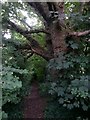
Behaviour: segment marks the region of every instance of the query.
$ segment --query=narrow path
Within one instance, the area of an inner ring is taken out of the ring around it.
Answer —
[[[31,119],[30,118],[32,119],[33,118],[44,118],[44,116],[43,112],[45,108],[46,102],[45,98],[42,98],[39,93],[38,85],[39,84],[35,82],[32,84],[32,88],[29,95],[25,97],[24,104],[24,116],[25,120],[27,118]]]

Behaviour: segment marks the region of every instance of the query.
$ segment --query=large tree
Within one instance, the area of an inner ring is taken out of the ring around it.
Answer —
[[[69,28],[72,27],[69,25],[68,27],[66,17],[65,4],[64,2],[29,2],[27,3],[10,3],[3,5],[5,10],[3,11],[3,15],[6,15],[3,17],[2,24],[3,22],[6,28],[7,26],[7,29],[13,30],[25,37],[29,42],[23,46],[22,47],[21,45],[22,49],[26,49],[31,51],[31,53],[40,55],[41,56],[45,59],[48,60],[58,57],[58,55],[62,53],[62,52],[66,52],[68,50],[67,46],[66,41],[65,41],[67,37],[72,37],[76,40],[79,40],[78,37],[86,35],[90,33],[90,30],[86,30],[81,32],[75,32],[73,28]],[[35,27],[34,29],[27,24],[23,17],[23,20],[21,15],[16,12],[21,9],[19,8],[23,8],[23,9],[28,11],[28,13],[34,11],[36,15],[37,14],[39,18],[42,22],[42,28],[36,29]],[[46,48],[46,49],[39,45],[38,40],[33,37],[33,34],[37,33],[36,34],[40,33],[44,33],[45,34]],[[80,13],[81,14],[83,13],[84,5],[89,5],[86,3],[80,3],[80,7],[79,10],[77,9]],[[21,27],[19,23],[21,22],[24,26],[25,27]],[[12,19],[15,19],[13,22]],[[89,6],[88,9],[90,9]],[[15,22],[16,20],[16,24]],[[90,2],[89,3],[90,5]]]
[[[89,71],[90,68],[89,63],[89,53],[90,31],[90,2],[86,3],[82,3],[54,2],[24,2],[26,3],[19,2],[15,3],[11,2],[7,3],[2,4],[2,28],[3,38],[4,42],[13,44],[16,49],[13,50],[14,57],[15,55],[14,50],[17,50],[17,55],[18,53],[17,61],[20,57],[21,52],[22,53],[24,53],[25,60],[30,57],[34,54],[36,54],[42,57],[46,60],[49,61],[48,67],[47,78],[51,83],[51,85],[49,93],[54,96],[55,100],[56,102],[56,100],[65,107],[65,106],[71,110],[75,108],[80,108],[79,113],[81,109],[81,116],[83,115],[82,113],[82,109],[87,112],[89,104],[89,92],[90,90],[87,88],[90,88],[88,85],[89,81],[88,80],[90,72]],[[10,39],[4,39],[5,35],[10,35],[8,34],[12,35]],[[21,65],[27,63],[23,60],[22,62],[21,61],[20,59],[19,66],[20,66],[20,61],[22,64]],[[36,18],[38,22],[38,24],[34,26]],[[32,19],[33,17],[33,25],[29,24]],[[20,53],[19,55],[18,52],[20,49]],[[44,44],[41,43],[44,42]],[[64,117],[66,117],[65,114]],[[4,46],[6,45],[5,43]],[[29,65],[31,68],[30,64]]]

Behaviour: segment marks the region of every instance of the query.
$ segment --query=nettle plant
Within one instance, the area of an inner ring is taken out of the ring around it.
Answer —
[[[90,101],[90,95],[89,78],[90,77],[89,74],[90,67],[89,64],[89,58],[88,47],[89,47],[87,43],[78,44],[73,41],[68,41],[69,45],[70,51],[65,54],[63,54],[63,58],[64,58],[62,62],[60,62],[60,59],[62,58],[58,57],[57,59],[53,59],[49,62],[48,67],[48,69],[49,73],[47,78],[51,83],[51,87],[49,91],[49,92],[52,96],[56,96],[56,97],[58,100],[58,102],[69,109],[79,108],[80,109],[86,111],[90,108],[89,99]],[[56,75],[56,80],[52,78],[51,78],[52,74],[51,70],[53,69],[58,71],[58,75]]]

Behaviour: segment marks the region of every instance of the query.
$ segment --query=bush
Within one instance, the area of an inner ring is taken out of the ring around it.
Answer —
[[[26,66],[29,71],[32,78],[32,80],[37,80],[41,82],[43,82],[43,81],[45,78],[45,72],[46,68],[45,68],[47,63],[46,60],[45,60],[42,58],[36,55],[34,55],[29,59],[28,60]]]
[[[3,91],[2,96],[3,99],[2,100],[2,105],[4,105],[8,102],[9,103],[13,103],[18,104],[16,103],[20,102],[21,99],[18,95],[20,94],[20,90],[22,87],[22,81],[21,83],[20,78],[14,73],[23,74],[27,74],[27,71],[26,70],[16,69],[9,66],[7,67],[3,67],[2,72],[2,93]]]
[[[45,110],[45,116],[46,120],[53,118],[53,119],[57,119],[57,118],[61,120],[75,120],[75,116],[74,113],[76,111],[68,110],[62,106],[56,101],[49,101],[46,109]]]
[[[87,111],[89,106],[87,105],[89,104],[90,94],[88,92],[88,81],[87,77],[81,76],[81,79],[78,79],[72,80],[70,84],[67,83],[69,82],[63,82],[63,81],[58,84],[59,83],[51,83],[51,90],[48,92],[53,95],[56,94],[57,94],[57,95],[59,99],[58,98],[59,103],[63,105],[63,106],[69,108],[67,109],[72,109],[76,107],[77,108],[81,108],[85,111]]]
[[[4,47],[2,53],[3,51],[2,67],[2,72],[0,76],[1,78],[2,76],[2,110],[3,110],[2,114],[3,112],[2,116],[3,118],[1,119],[5,118],[5,115],[7,118],[10,111],[5,110],[8,108],[5,109],[5,105],[6,107],[9,103],[10,107],[9,105],[10,108],[11,104],[14,104],[13,107],[20,102],[22,97],[20,95],[21,91],[23,87],[23,80],[24,76],[28,74],[28,71],[25,69],[21,69],[19,65],[18,67],[17,61],[17,57],[14,56],[15,50],[14,52],[15,48],[11,46],[6,46]],[[11,110],[12,112],[12,107]],[[18,55],[18,52],[17,53]]]
[[[63,57],[59,56],[58,58],[50,60],[49,64],[48,65],[48,73],[47,78],[51,85],[49,92],[50,95],[53,96],[54,99],[57,99],[57,102],[62,106],[67,108],[68,109],[72,110],[77,109],[77,111],[81,111],[83,114],[87,116],[85,113],[90,109],[90,95],[89,78],[89,73],[90,69],[89,62],[89,55],[88,50],[86,51],[84,51],[85,47],[85,44],[84,46],[80,44],[80,46],[72,41],[73,42],[68,42],[72,45],[69,46],[73,48],[72,51],[69,51],[65,54],[61,53],[63,54]],[[61,59],[63,60],[61,63]],[[81,47],[82,51],[80,49]],[[83,115],[81,114],[80,114],[81,116]]]
[[[50,85],[46,83],[40,83],[39,88],[40,90],[40,94],[43,96],[47,96],[48,95],[48,91],[50,87]]]

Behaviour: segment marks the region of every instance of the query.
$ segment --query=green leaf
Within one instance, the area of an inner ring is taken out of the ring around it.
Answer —
[[[72,46],[71,47],[74,49],[78,49],[78,44],[74,43],[70,45]]]
[[[88,110],[88,106],[86,106],[85,103],[82,107],[84,111],[87,111]]]
[[[73,104],[69,104],[68,103],[67,108],[72,109],[73,108]]]
[[[64,103],[64,99],[62,98],[60,98],[59,101],[60,104],[63,104]]]
[[[72,104],[76,107],[79,107],[79,103],[78,102],[74,102],[74,104]]]

